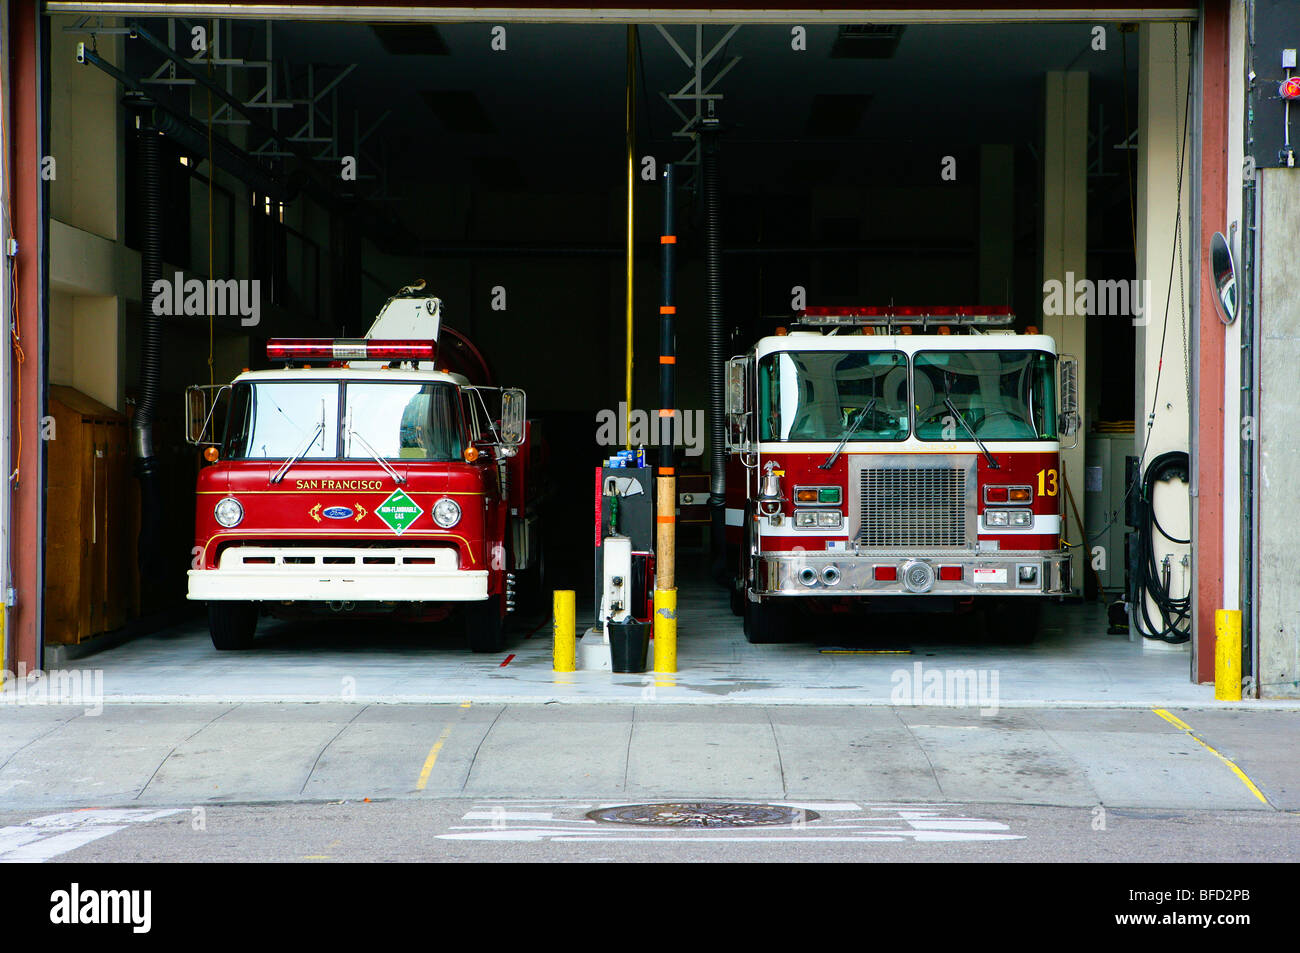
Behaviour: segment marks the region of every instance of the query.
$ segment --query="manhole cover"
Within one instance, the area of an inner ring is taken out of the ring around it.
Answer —
[[[820,818],[817,812],[785,806],[745,803],[689,802],[685,803],[647,804],[604,808],[586,813],[589,820],[657,827],[718,828],[800,824]]]

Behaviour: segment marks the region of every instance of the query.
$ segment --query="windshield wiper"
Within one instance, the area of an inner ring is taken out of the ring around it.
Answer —
[[[324,431],[324,419],[317,425],[307,441],[296,453],[287,460],[269,481],[274,484],[279,484],[293,464],[297,462],[307,451]]]
[[[401,475],[384,459],[379,455],[360,433],[353,429],[349,428],[348,434],[350,438],[355,438],[373,458],[394,480],[396,484],[402,484],[406,479]]]
[[[869,402],[846,427],[842,438],[837,446],[819,468],[827,471],[832,467],[850,438],[864,418],[875,406],[877,399],[873,397]]]
[[[982,441],[954,406],[949,397],[945,396],[944,403],[952,414],[961,424],[974,441],[985,456],[992,469],[1001,469],[999,464]]]

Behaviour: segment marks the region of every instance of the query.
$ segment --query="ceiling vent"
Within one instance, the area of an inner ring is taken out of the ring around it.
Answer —
[[[371,28],[386,52],[393,55],[445,56],[450,54],[438,28],[431,24],[372,24]]]
[[[895,24],[857,24],[841,26],[830,54],[832,58],[888,59],[894,56],[905,26]]]

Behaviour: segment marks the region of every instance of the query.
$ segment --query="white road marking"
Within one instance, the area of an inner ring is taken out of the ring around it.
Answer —
[[[603,824],[583,818],[556,817],[553,812],[504,810],[500,805],[477,804],[461,818],[468,824],[454,825],[439,839],[523,842],[558,841],[600,843],[623,842],[806,842],[851,843],[902,842],[925,843],[1024,840],[1024,835],[1011,833],[1008,825],[997,821],[963,816],[959,806],[872,805],[867,815],[861,805],[850,802],[772,802],[786,807],[836,815],[821,821],[805,821],[764,827],[704,828],[628,826],[621,831],[616,824]],[[564,807],[565,813],[588,809],[586,804]],[[585,830],[563,825],[592,824]],[[607,807],[628,805],[627,800]]]
[[[180,809],[151,810],[147,809],[114,809],[110,810],[83,810],[43,816],[31,819],[22,824],[0,828],[0,863],[43,862],[119,831],[131,824],[148,822],[179,813]]]

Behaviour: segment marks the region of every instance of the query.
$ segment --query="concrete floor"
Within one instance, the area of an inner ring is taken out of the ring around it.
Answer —
[[[218,653],[198,620],[57,667],[102,673],[104,698],[111,702],[234,703],[252,701],[305,701],[458,703],[579,702],[609,703],[866,705],[937,704],[980,707],[1128,707],[1214,705],[1212,687],[1189,682],[1190,655],[1186,647],[1173,650],[1106,633],[1105,609],[1099,604],[1049,605],[1040,639],[1030,646],[1000,644],[985,634],[979,613],[965,617],[890,615],[806,623],[810,640],[788,645],[749,645],[721,590],[698,582],[679,591],[679,672],[675,675],[623,675],[591,671],[557,675],[552,670],[549,618],[517,619],[506,651],[490,657],[469,653],[455,624],[418,627],[354,621],[278,622],[264,618],[254,650]],[[973,671],[983,689],[980,697],[960,695],[960,675]],[[923,685],[959,678],[946,694],[927,695]],[[1276,707],[1268,702],[1243,702],[1243,707]]]

